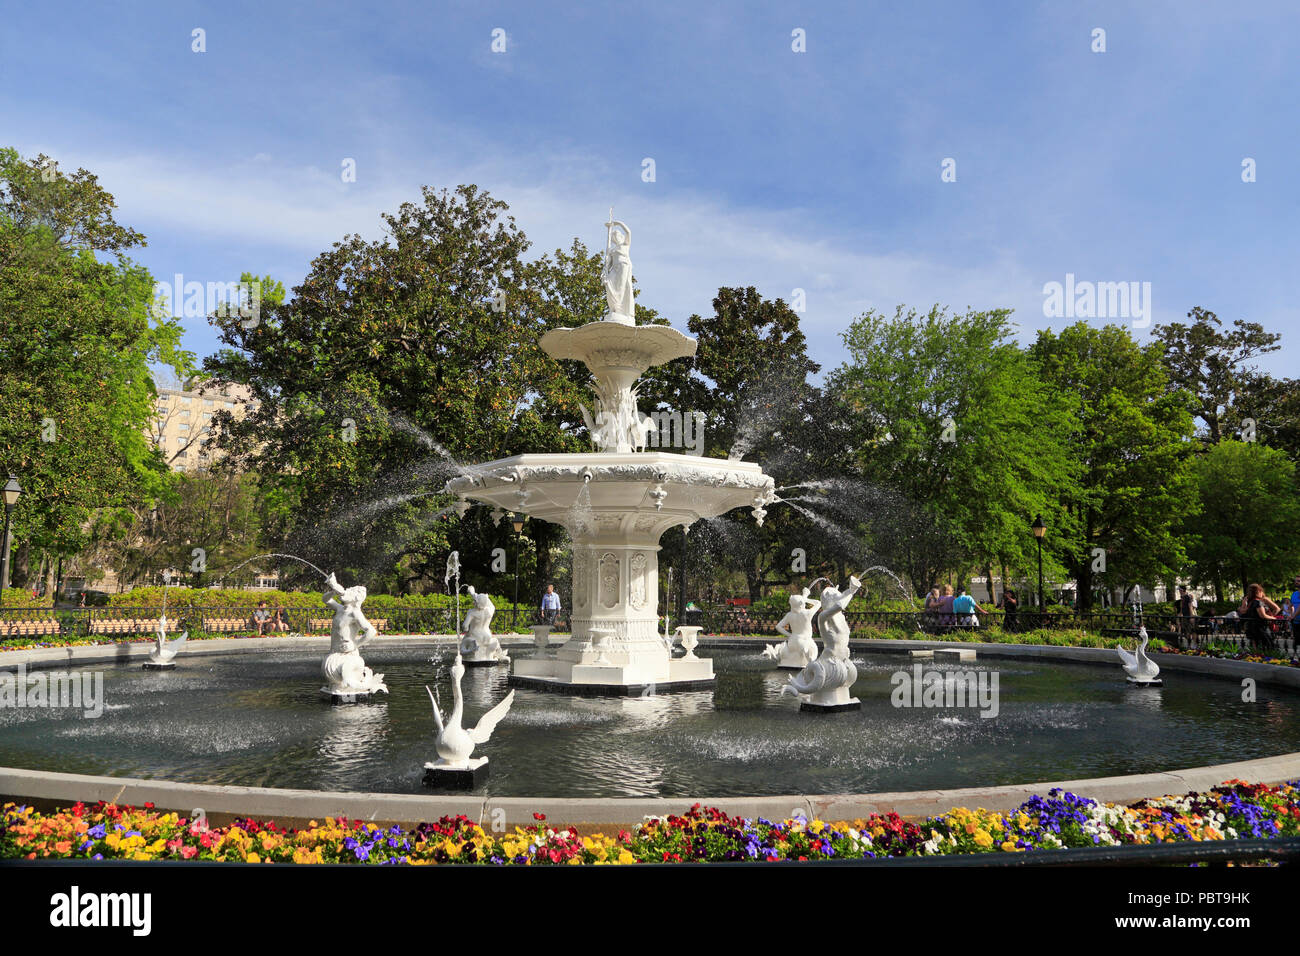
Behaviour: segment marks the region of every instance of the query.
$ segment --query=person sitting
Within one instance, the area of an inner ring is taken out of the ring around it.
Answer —
[[[940,628],[949,628],[954,624],[953,609],[954,598],[952,585],[943,585],[937,608],[939,614],[938,621]]]
[[[983,609],[976,603],[972,596],[966,593],[964,586],[958,586],[956,595],[952,600],[951,609],[955,617],[955,624],[960,627],[969,628],[979,628],[978,613],[984,613]]]
[[[267,608],[267,602],[263,600],[259,602],[250,622],[252,627],[257,631],[258,636],[264,636],[266,631],[270,624],[271,615]]]
[[[284,606],[280,606],[276,612],[274,620],[274,626],[277,631],[288,632],[290,628],[289,619],[287,610]]]

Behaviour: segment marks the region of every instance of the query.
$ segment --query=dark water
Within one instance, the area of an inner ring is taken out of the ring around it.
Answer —
[[[795,698],[778,696],[785,675],[754,653],[713,650],[718,686],[710,691],[627,699],[584,699],[517,689],[513,708],[489,742],[474,753],[491,757],[490,792],[498,795],[719,797],[752,794],[872,792],[991,785],[1174,769],[1300,751],[1300,696],[1262,687],[1256,703],[1242,703],[1239,683],[1167,672],[1164,688],[1138,689],[1126,685],[1119,667],[1001,661],[938,668],[999,674],[999,715],[985,720],[976,709],[902,709],[891,706],[891,674],[912,669],[906,657],[878,655],[856,656],[860,678],[853,692],[864,702],[861,712],[832,715],[802,714]],[[430,708],[423,684],[438,685],[446,707],[451,701],[447,663],[430,663],[431,651],[381,648],[366,657],[385,676],[392,693],[371,704],[332,707],[319,698],[319,656],[285,652],[246,657],[182,657],[173,672],[144,672],[137,664],[103,668],[106,711],[96,720],[73,710],[0,709],[0,765],[115,776],[155,777],[188,782],[351,791],[419,792],[423,762],[435,758]],[[467,725],[506,692],[504,668],[470,669],[464,679]]]

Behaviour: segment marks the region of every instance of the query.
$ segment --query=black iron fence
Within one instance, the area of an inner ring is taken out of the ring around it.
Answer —
[[[1085,612],[1052,609],[1011,611],[989,610],[974,616],[924,611],[908,612],[861,610],[844,612],[854,638],[900,630],[909,633],[922,633],[939,638],[963,636],[992,628],[1014,633],[1037,630],[1080,630],[1112,637],[1135,638],[1140,624],[1130,608]],[[1294,656],[1297,647],[1288,621],[1264,622],[1258,633],[1248,633],[1245,619],[1222,617],[1183,617],[1171,614],[1143,614],[1139,620],[1150,636],[1190,651],[1215,644]],[[779,636],[775,626],[785,613],[745,607],[730,607],[693,612],[685,623],[699,623],[710,634],[754,634]]]
[[[155,635],[164,612],[162,607],[140,608],[111,607],[62,609],[31,607],[0,609],[0,640],[29,640],[34,643],[65,640],[146,637]],[[193,635],[272,636],[279,634],[329,634],[332,615],[327,608],[169,607],[165,610],[167,635],[175,636],[186,630]],[[381,634],[450,634],[456,630],[455,608],[379,608],[365,608],[366,616]],[[491,628],[498,633],[530,633],[533,624],[543,623],[539,610],[521,607],[497,609]],[[563,610],[555,622],[557,632],[570,626]],[[467,608],[460,609],[462,626]]]
[[[931,612],[852,610],[844,614],[854,637],[865,638],[900,631],[942,638],[971,635],[994,627],[1011,633],[1034,630],[1081,630],[1105,636],[1134,638],[1139,625],[1129,610],[1082,611],[1030,609],[1008,614],[997,609],[969,616]],[[0,640],[27,639],[34,643],[75,639],[107,639],[155,635],[163,609],[110,607],[59,609],[30,607],[0,609]],[[168,635],[187,631],[194,635],[271,636],[278,634],[328,634],[332,617],[328,608],[260,608],[246,607],[170,607],[166,609]],[[1242,650],[1294,657],[1297,648],[1288,622],[1269,622],[1252,635],[1242,619],[1146,614],[1141,619],[1150,636],[1190,651],[1214,644]],[[688,611],[684,620],[671,619],[670,624],[696,625],[709,634],[779,636],[775,626],[784,614],[745,606]],[[364,612],[381,634],[451,634],[457,629],[455,608],[403,608],[367,607]],[[532,607],[498,608],[491,624],[494,632],[528,634],[533,625],[543,623],[540,611]],[[560,633],[569,629],[568,610],[561,610],[554,627]]]

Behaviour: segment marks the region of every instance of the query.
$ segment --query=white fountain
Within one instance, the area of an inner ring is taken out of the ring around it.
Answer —
[[[332,572],[326,582],[329,589],[322,595],[326,606],[333,611],[330,652],[322,663],[322,672],[328,683],[321,688],[321,694],[335,704],[352,703],[369,699],[375,693],[389,691],[383,680],[383,674],[375,674],[365,663],[358,649],[377,634],[376,629],[360,610],[367,595],[366,587],[360,585],[345,589],[338,582]]]
[[[431,701],[433,716],[437,730],[435,749],[439,756],[437,760],[425,764],[424,785],[438,789],[472,790],[486,781],[488,757],[471,758],[475,746],[487,742],[496,726],[508,713],[513,703],[514,691],[510,691],[500,702],[485,713],[473,728],[463,728],[463,697],[461,683],[465,670],[463,658],[458,654],[451,669],[454,703],[445,723],[439,707],[439,703],[433,692],[425,685]]]
[[[1146,655],[1146,650],[1149,640],[1149,636],[1144,626],[1140,626],[1139,635],[1140,643],[1135,652],[1131,653],[1121,646],[1115,647],[1128,682],[1142,687],[1159,686],[1163,685],[1163,679],[1159,678],[1160,667]]]
[[[187,640],[188,632],[183,632],[180,637],[170,640],[166,638],[167,628],[167,620],[164,612],[160,617],[156,630],[155,645],[150,654],[149,660],[142,667],[147,670],[170,670],[176,667],[175,658]]]
[[[773,480],[753,463],[644,449],[655,423],[637,409],[635,383],[647,369],[696,354],[696,341],[668,326],[636,326],[633,310],[629,228],[610,214],[603,278],[608,306],[604,319],[575,328],[552,329],[540,339],[541,348],[554,358],[582,361],[593,373],[597,412],[583,411],[596,452],[580,454],[527,454],[485,463],[447,484],[452,493],[494,506],[494,511],[513,511],[565,526],[573,542],[572,636],[553,656],[514,660],[510,684],[580,694],[626,695],[709,686],[714,678],[712,661],[694,657],[674,658],[658,632],[658,542],[666,530],[748,506],[760,524],[775,496]]]
[[[490,624],[495,612],[495,607],[488,594],[478,594],[472,586],[468,586],[467,591],[474,604],[464,617],[465,633],[459,644],[459,651],[466,666],[491,666],[510,663],[510,659],[497,637],[491,633]]]
[[[818,653],[813,636],[813,620],[822,603],[809,597],[810,588],[803,588],[801,594],[789,596],[789,612],[776,624],[775,629],[787,639],[783,643],[766,645],[762,655],[766,659],[778,660],[778,668],[800,670],[815,660]]]
[[[857,670],[850,657],[849,642],[850,630],[843,611],[862,585],[856,576],[850,576],[850,587],[842,591],[830,586],[822,592],[817,625],[824,644],[820,655],[797,674],[792,676],[782,689],[782,693],[801,697],[801,711],[828,713],[861,709],[860,700],[850,696],[851,688],[857,678]]]

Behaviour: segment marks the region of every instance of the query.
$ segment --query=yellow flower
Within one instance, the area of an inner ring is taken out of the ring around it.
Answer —
[[[621,850],[618,857],[618,863],[623,864],[631,864],[636,862],[635,858],[628,850]]]
[[[974,841],[979,847],[988,848],[992,846],[993,840],[989,833],[981,829],[974,834]]]
[[[254,852],[246,855],[245,862],[252,863],[260,863],[261,860],[258,854]]]
[[[1016,844],[1010,841],[1007,841],[1001,844],[1001,849],[1006,852],[1023,852],[1023,849],[1016,846]]]

